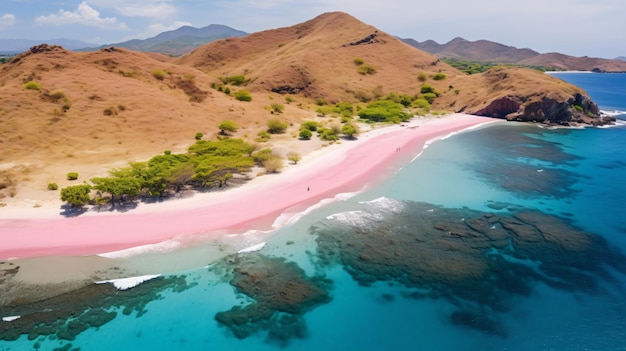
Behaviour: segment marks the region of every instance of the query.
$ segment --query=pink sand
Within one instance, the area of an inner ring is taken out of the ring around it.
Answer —
[[[175,237],[201,235],[206,239],[218,239],[225,233],[242,233],[249,229],[268,229],[278,216],[288,210],[302,209],[340,193],[357,191],[388,174],[402,161],[407,161],[415,155],[404,151],[419,151],[429,140],[494,120],[487,118],[465,115],[456,115],[448,117],[425,121],[417,127],[395,127],[386,132],[365,134],[356,141],[345,141],[336,149],[325,152],[311,161],[298,164],[282,174],[264,176],[240,187],[202,198],[204,202],[193,207],[177,206],[177,199],[157,205],[145,205],[142,211],[130,211],[122,214],[86,215],[73,218],[29,219],[0,219],[0,259],[61,255],[89,255],[120,250],[137,246],[161,242]]]

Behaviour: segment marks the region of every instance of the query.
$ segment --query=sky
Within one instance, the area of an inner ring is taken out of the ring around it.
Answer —
[[[420,41],[431,39],[443,44],[459,36],[471,41],[484,39],[520,48],[529,48],[541,53],[558,52],[568,55],[613,58],[626,55],[626,0],[428,0],[177,0],[0,0],[0,39],[23,39],[44,40],[61,38],[74,39],[96,44],[110,44],[133,39],[144,39],[184,25],[202,27],[212,24],[223,24],[249,33],[298,24],[326,12],[343,11],[384,32],[403,38],[410,38]]]

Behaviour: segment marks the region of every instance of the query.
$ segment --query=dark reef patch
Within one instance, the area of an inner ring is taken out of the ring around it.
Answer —
[[[548,140],[551,134],[571,133],[571,130],[548,130],[531,127],[508,128],[508,126],[494,126],[486,130],[478,130],[470,137],[463,135],[458,135],[460,142],[465,143],[470,147],[475,143],[480,143],[481,149],[486,148],[494,152],[482,153],[480,159],[468,166],[472,168],[476,173],[488,183],[497,186],[522,198],[540,198],[544,197],[558,199],[570,198],[577,192],[571,187],[581,177],[566,168],[580,161],[581,157],[568,153],[560,144]],[[483,133],[484,138],[472,138]],[[526,128],[522,134],[518,128]]]
[[[232,276],[230,284],[236,288],[238,292],[246,295],[255,301],[245,306],[235,306],[227,311],[217,313],[215,319],[221,324],[229,328],[237,338],[243,339],[262,331],[267,331],[268,340],[284,345],[292,338],[305,338],[307,334],[307,329],[302,316],[313,307],[330,302],[330,297],[326,289],[330,282],[320,277],[309,278],[299,266],[292,262],[288,262],[283,258],[274,258],[265,256],[258,253],[250,253],[229,256],[222,261],[221,265],[225,267]]]
[[[600,280],[611,282],[614,274],[626,274],[626,259],[623,254],[611,248],[602,237],[577,229],[567,220],[534,211],[513,212],[504,214],[484,213],[467,209],[448,209],[429,204],[388,200],[385,205],[369,203],[366,210],[335,215],[311,228],[311,233],[317,236],[318,249],[316,256],[318,264],[324,266],[340,263],[359,285],[367,286],[380,281],[393,281],[421,292],[404,293],[407,298],[444,298],[459,308],[449,317],[452,324],[476,329],[493,335],[507,336],[506,327],[499,322],[498,314],[508,312],[513,296],[527,297],[532,294],[534,284],[541,282],[554,288],[573,292],[596,293]]]
[[[11,316],[21,317],[9,322],[0,320],[0,340],[11,341],[16,340],[22,335],[27,335],[29,340],[35,340],[44,337],[70,341],[75,339],[79,334],[90,328],[97,328],[107,323],[115,318],[119,311],[128,316],[135,311],[138,318],[146,312],[145,306],[150,302],[159,299],[163,291],[167,290],[182,291],[189,287],[184,277],[180,276],[169,276],[152,279],[127,290],[119,290],[111,284],[91,284],[80,289],[42,300],[23,304],[15,303],[2,307],[2,317]]]

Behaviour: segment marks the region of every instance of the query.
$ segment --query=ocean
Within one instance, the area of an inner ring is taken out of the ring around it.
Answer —
[[[610,128],[554,129],[534,125],[498,122],[432,143],[412,161],[378,185],[303,214],[299,220],[272,233],[247,233],[248,244],[260,250],[237,254],[243,248],[236,239],[226,239],[219,244],[172,254],[184,259],[186,254],[206,257],[206,265],[150,278],[133,288],[121,291],[109,283],[98,284],[30,307],[33,313],[3,324],[30,331],[28,335],[12,334],[0,328],[1,350],[272,350],[626,350],[626,204],[626,123]],[[583,87],[603,110],[622,121],[626,120],[626,74],[554,73],[558,77]],[[3,311],[0,318],[18,316],[16,311]]]

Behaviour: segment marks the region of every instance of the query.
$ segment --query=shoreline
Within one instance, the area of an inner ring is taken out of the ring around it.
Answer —
[[[357,140],[347,141],[303,155],[302,161],[295,165],[291,165],[279,174],[262,176],[251,180],[240,186],[223,191],[197,194],[190,198],[170,200],[156,204],[142,204],[126,213],[88,213],[77,217],[67,218],[60,215],[36,218],[28,217],[33,211],[18,209],[11,213],[4,213],[0,220],[0,260],[49,256],[79,256],[103,254],[166,242],[174,239],[180,243],[196,241],[200,238],[205,241],[217,240],[227,235],[238,233],[242,234],[249,230],[266,230],[271,228],[284,213],[298,213],[338,194],[355,192],[382,179],[400,162],[408,162],[416,156],[407,154],[403,149],[414,150],[421,144],[420,150],[433,141],[476,126],[497,121],[491,118],[460,114],[454,114],[438,118],[414,119],[401,126],[396,125],[372,130],[361,135]]]

